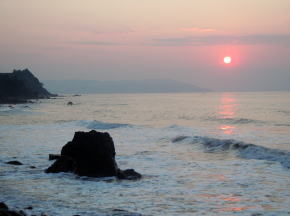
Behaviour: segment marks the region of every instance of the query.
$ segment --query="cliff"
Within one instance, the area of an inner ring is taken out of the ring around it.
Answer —
[[[23,70],[15,70],[11,73],[0,73],[0,103],[21,103],[25,102],[30,99],[37,99],[48,98],[55,95],[48,92],[34,75],[27,69]]]

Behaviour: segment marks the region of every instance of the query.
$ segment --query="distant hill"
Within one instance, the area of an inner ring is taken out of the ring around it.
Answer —
[[[44,82],[48,89],[51,91],[59,93],[76,94],[80,93],[84,94],[89,93],[163,93],[186,92],[198,92],[209,91],[205,89],[190,84],[178,81],[170,80],[131,80],[109,81],[83,80],[48,80]]]
[[[48,98],[53,95],[47,91],[35,76],[27,69],[23,70],[15,70],[11,73],[0,73],[0,103],[22,103],[29,99],[33,99]]]

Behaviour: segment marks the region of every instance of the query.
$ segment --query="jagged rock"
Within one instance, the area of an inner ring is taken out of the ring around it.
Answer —
[[[94,130],[88,132],[76,132],[74,136],[73,140],[64,145],[61,151],[61,157],[45,171],[48,173],[65,172],[71,172],[75,173],[80,176],[101,177],[115,176],[121,179],[135,180],[141,178],[141,174],[137,173],[133,169],[125,170],[123,171],[119,169],[117,164],[115,160],[115,149],[113,140],[109,134],[105,132],[98,132]]]
[[[21,162],[17,161],[8,161],[10,162],[6,162],[6,164],[17,165],[23,165]]]

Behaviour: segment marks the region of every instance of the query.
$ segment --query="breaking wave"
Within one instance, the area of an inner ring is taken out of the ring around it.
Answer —
[[[266,123],[260,120],[251,119],[245,118],[219,118],[213,117],[209,117],[207,118],[206,119],[206,120],[222,122],[222,123],[233,124],[261,124]]]
[[[249,159],[264,160],[269,161],[280,162],[283,167],[290,169],[290,152],[282,150],[269,148],[253,144],[246,143],[239,141],[231,139],[219,139],[207,137],[197,136],[192,137],[188,136],[178,136],[170,140],[174,143],[181,142],[192,144],[201,144],[204,148],[205,152],[214,153],[222,152],[227,151],[231,151],[235,153],[239,157],[245,159]]]

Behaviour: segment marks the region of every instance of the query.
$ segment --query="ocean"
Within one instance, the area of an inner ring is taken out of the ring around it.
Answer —
[[[290,92],[238,92],[218,93],[209,93],[147,94],[92,94],[77,96],[66,95],[55,99],[40,100],[32,104],[0,105],[0,200],[17,209],[23,209],[28,206],[33,206],[32,210],[25,211],[30,215],[44,213],[53,216],[65,216],[80,215],[84,216],[109,215],[112,209],[120,209],[145,215],[290,215]],[[75,131],[90,131],[88,130],[108,131],[115,142],[117,164],[123,169],[132,168],[143,175],[142,179],[137,181],[119,180],[112,178],[100,178],[79,177],[69,173],[47,174],[43,172],[52,162],[48,160],[48,154],[59,153],[63,145],[72,139]],[[12,160],[23,162],[23,166],[14,166],[5,163]],[[70,101],[74,102],[72,106],[66,105]]]

